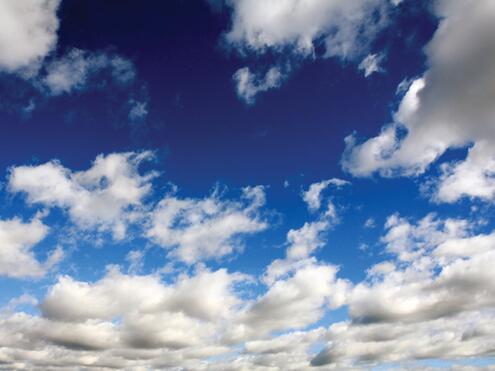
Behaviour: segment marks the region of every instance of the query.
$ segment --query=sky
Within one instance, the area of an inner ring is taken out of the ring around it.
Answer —
[[[0,370],[147,370],[275,371],[280,370],[495,370],[495,345],[495,97],[495,1],[488,0],[2,0],[0,10]]]

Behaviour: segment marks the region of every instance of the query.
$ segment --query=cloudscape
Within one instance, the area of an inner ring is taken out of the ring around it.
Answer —
[[[495,0],[0,0],[0,370],[87,371],[210,370],[218,371],[355,370],[495,370]]]

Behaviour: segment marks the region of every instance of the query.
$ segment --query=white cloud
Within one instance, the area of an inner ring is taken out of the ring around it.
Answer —
[[[335,56],[344,59],[352,59],[365,53],[374,37],[383,26],[386,21],[386,7],[388,3],[380,0],[350,1],[320,0],[316,1],[308,0],[301,1],[289,0],[269,1],[259,0],[234,0],[226,2],[232,9],[232,28],[225,36],[228,42],[245,51],[263,52],[267,49],[282,50],[288,47],[294,52],[305,56],[312,55],[314,51],[314,43],[317,38],[323,39],[326,47],[325,57],[331,57]]]
[[[322,327],[317,329],[308,331],[294,331],[270,339],[256,340],[246,342],[244,346],[244,353],[231,362],[229,365],[238,368],[230,368],[237,370],[265,370],[269,369],[288,370],[304,370],[309,368],[309,355],[311,351],[311,346],[324,338],[325,331]],[[220,369],[228,369],[228,367]]]
[[[344,304],[350,285],[348,281],[336,278],[339,267],[331,264],[319,263],[316,258],[311,256],[315,251],[325,245],[326,241],[324,235],[332,226],[337,218],[333,204],[330,201],[328,210],[321,213],[316,221],[306,223],[300,228],[296,230],[290,230],[287,235],[287,241],[286,258],[273,260],[267,267],[261,281],[268,286],[267,292],[257,298],[251,307],[240,317],[240,321],[244,326],[240,327],[235,335],[251,339],[255,335],[266,334],[275,331],[284,331],[296,329],[303,329],[319,320],[329,308],[337,308]],[[313,193],[318,193],[329,184],[340,186],[348,183],[338,179],[332,179],[327,181],[313,184],[319,186],[318,192],[313,189]]]
[[[223,331],[225,321],[232,317],[233,312],[240,301],[233,291],[233,285],[247,278],[239,274],[230,274],[224,269],[213,271],[201,269],[191,276],[181,275],[169,284],[163,283],[159,276],[145,276],[125,275],[115,267],[110,267],[106,275],[100,280],[93,283],[75,280],[66,276],[60,277],[57,283],[51,287],[41,304],[42,316],[36,316],[23,313],[0,313],[0,359],[7,364],[21,365],[30,369],[45,369],[49,366],[70,368],[76,365],[95,369],[109,367],[138,369],[153,366],[160,368],[159,363],[169,362],[167,368],[182,366],[200,359],[226,352],[230,349],[219,343],[219,335]]]
[[[476,356],[488,356],[493,353],[494,339],[491,335],[494,330],[493,325],[493,312],[481,312],[449,318],[411,324],[407,323],[360,325],[344,322],[338,323],[330,327],[327,337],[330,346],[313,359],[313,365],[332,365],[335,369],[340,369],[362,365],[364,369],[385,364],[390,361],[400,365],[407,362],[413,365],[410,369],[422,369],[420,365],[414,366],[414,360],[441,359],[450,360],[461,359]],[[454,366],[448,369],[458,369]]]
[[[309,255],[314,248],[308,248],[308,254],[295,259],[290,271],[267,282],[267,291],[247,290],[252,278],[238,273],[230,273],[223,269],[213,271],[200,266],[192,273],[162,279],[159,275],[124,274],[116,267],[109,267],[104,277],[95,282],[80,281],[68,276],[61,276],[40,302],[41,316],[14,311],[17,304],[36,305],[36,300],[28,296],[12,301],[8,310],[0,311],[0,358],[8,368],[12,365],[32,369],[84,367],[97,370],[111,367],[121,369],[164,369],[185,368],[203,370],[311,370],[311,363],[341,370],[367,369],[389,362],[397,364],[428,358],[451,359],[491,355],[495,346],[493,320],[495,304],[495,278],[493,273],[495,232],[488,234],[474,234],[476,226],[465,219],[440,219],[431,214],[415,223],[394,213],[388,218],[383,242],[392,259],[370,266],[367,279],[355,286],[337,277],[338,266],[319,262]],[[315,326],[329,310],[349,305],[350,320],[332,324],[328,329]],[[309,233],[309,222],[300,230],[288,234],[294,237],[288,251]],[[246,193],[259,196],[250,204],[261,205],[262,191],[255,188]],[[329,343],[319,355],[312,353],[324,342]],[[247,292],[259,293],[254,299]],[[313,234],[315,245],[321,240]]]
[[[168,285],[161,282],[160,277],[155,275],[140,276],[136,275],[124,275],[117,267],[110,267],[105,277],[92,284],[76,281],[67,276],[60,277],[58,282],[49,291],[41,306],[42,311],[45,317],[55,320],[74,322],[84,322],[88,320],[111,320],[119,316],[136,313],[160,313],[166,311],[184,313],[188,316],[205,320],[217,320],[228,317],[234,306],[239,303],[232,290],[232,286],[235,282],[246,279],[241,275],[228,273],[224,268],[214,272],[201,268],[194,276],[179,275],[173,284]]]
[[[236,91],[239,98],[243,100],[248,104],[252,104],[255,102],[255,98],[259,93],[268,91],[269,89],[279,88],[281,84],[286,78],[285,73],[282,72],[279,67],[273,67],[269,69],[263,77],[257,75],[251,72],[248,67],[244,67],[236,71],[236,73],[232,76],[236,85]]]
[[[309,256],[318,249],[324,246],[326,242],[324,234],[330,229],[331,225],[326,219],[314,222],[307,222],[300,229],[288,231],[287,240],[288,245],[285,258],[281,259],[276,259],[269,264],[263,277],[263,283],[271,285],[282,277],[285,277],[292,272],[309,264],[313,264],[315,260]]]
[[[331,224],[328,220],[319,220],[318,221],[304,224],[300,229],[294,230],[290,230],[287,235],[287,241],[289,245],[287,249],[287,257],[294,260],[307,258],[313,252],[318,248],[324,246],[325,240],[322,235],[326,231],[330,228]]]
[[[51,161],[41,165],[33,166],[20,166],[11,168],[9,178],[9,188],[11,192],[22,192],[26,194],[28,202],[35,204],[40,204],[50,207],[59,207],[67,210],[73,222],[83,229],[95,228],[101,231],[111,231],[116,239],[121,239],[125,237],[127,225],[138,217],[143,198],[151,192],[150,182],[155,173],[139,174],[138,167],[142,161],[149,160],[152,156],[152,152],[128,153],[116,153],[97,157],[91,168],[85,171],[74,172],[64,167],[58,161]]]
[[[59,21],[56,14],[60,0],[17,0],[15,1],[2,1],[0,4],[0,68],[8,72],[15,72],[23,69],[27,75],[31,75],[37,71],[43,60],[56,46]]]
[[[350,184],[347,181],[336,178],[326,180],[311,184],[308,190],[303,193],[303,200],[307,203],[308,207],[311,211],[315,211],[321,208],[321,194],[328,186],[332,185],[338,188]]]
[[[364,226],[366,228],[375,228],[376,224],[375,219],[371,217],[369,218],[365,221]]]
[[[296,269],[290,277],[275,281],[264,295],[257,299],[253,306],[243,315],[242,322],[246,324],[250,330],[257,334],[283,330],[304,328],[320,319],[323,315],[327,306],[338,307],[342,304],[347,288],[346,282],[336,279],[337,267],[330,265],[318,264],[313,262]]]
[[[441,220],[430,214],[414,224],[397,215],[392,215],[387,222],[385,235],[382,240],[388,252],[395,256],[395,260],[378,263],[368,270],[368,279],[356,285],[347,293],[346,302],[349,308],[350,321],[330,325],[328,336],[329,346],[313,360],[313,364],[331,364],[337,367],[350,366],[361,363],[370,364],[432,358],[453,358],[482,356],[493,351],[492,329],[495,287],[492,267],[495,263],[494,234],[473,234],[474,225],[467,220],[457,219]]]
[[[41,89],[45,89],[47,94],[53,96],[70,93],[76,91],[86,89],[91,81],[95,84],[101,85],[106,83],[101,78],[102,71],[109,71],[109,75],[116,84],[126,84],[132,82],[135,77],[134,65],[129,61],[119,56],[112,56],[105,53],[92,53],[79,49],[74,48],[60,58],[49,61],[46,65],[46,72],[45,76],[41,77],[39,83]],[[98,76],[100,77],[97,81],[92,81]]]
[[[95,52],[73,48],[68,48],[64,55],[57,48],[57,32],[60,21],[57,16],[60,0],[7,0],[0,3],[0,70],[9,73],[13,73],[25,80],[26,86],[31,86],[38,90],[38,96],[34,97],[21,94],[17,99],[28,100],[28,104],[22,103],[19,107],[22,114],[27,118],[37,108],[37,100],[94,89],[124,88],[131,90],[136,88],[136,72],[134,64],[129,60],[119,55],[101,51]],[[148,100],[139,99],[129,103],[129,111],[128,116],[131,121],[143,121],[146,116]],[[145,84],[140,83],[140,88],[145,88]]]
[[[191,264],[201,260],[216,259],[232,253],[240,247],[236,242],[236,238],[264,230],[268,225],[261,218],[259,210],[265,203],[263,186],[243,188],[243,199],[238,201],[222,200],[216,190],[211,196],[201,199],[194,199],[190,198],[180,199],[172,195],[166,197],[159,202],[153,213],[150,227],[147,232],[147,236],[160,245],[171,250],[171,255],[184,262]]]
[[[148,103],[145,99],[145,101],[139,101],[131,98],[128,103],[130,107],[129,114],[128,116],[131,122],[140,122],[144,120],[147,116],[149,111],[148,110]]]
[[[326,234],[335,224],[339,223],[339,218],[336,207],[332,201],[328,200],[326,209],[321,210],[322,195],[322,191],[330,185],[339,188],[350,183],[341,179],[333,178],[327,180],[311,184],[308,190],[302,193],[302,197],[311,211],[315,211],[320,210],[317,219],[311,222],[306,222],[300,229],[291,229],[287,234],[287,246],[285,258],[273,260],[267,267],[264,275],[262,279],[265,284],[272,285],[278,280],[296,271],[305,267],[316,263],[316,259],[312,258],[311,255],[326,244]]]
[[[441,202],[454,202],[463,197],[479,198],[488,201],[493,200],[495,196],[495,150],[491,141],[478,140],[473,147],[469,149],[468,154],[465,160],[457,163],[446,163],[442,164],[441,169],[442,173],[434,190],[434,200]]]
[[[368,54],[361,62],[358,66],[358,70],[359,69],[363,71],[365,77],[368,77],[374,73],[384,72],[383,66],[381,66],[384,60],[385,56],[384,54],[373,53],[375,54]]]
[[[20,219],[15,218],[8,220],[0,220],[0,276],[4,276],[16,278],[39,278],[43,276],[59,262],[63,256],[63,251],[59,248],[54,249],[47,257],[44,262],[38,261],[32,249],[37,244],[44,239],[48,232],[48,227],[43,224],[40,220],[34,219],[27,223],[23,223]]]
[[[474,144],[466,159],[460,162],[443,166],[443,173],[434,189],[433,198],[439,201],[453,202],[465,196],[492,199],[495,195],[493,181],[495,154],[492,149],[495,143],[494,119],[495,79],[495,44],[493,36],[495,29],[492,20],[495,15],[495,6],[491,0],[478,1],[474,6],[467,0],[440,0],[435,3],[435,14],[441,18],[440,25],[426,48],[428,71],[411,84],[394,116],[394,122],[386,126],[379,135],[361,144],[357,144],[354,137],[347,137],[343,163],[344,169],[357,176],[368,176],[376,172],[385,176],[400,175],[417,175],[422,173],[444,153],[451,148],[460,148]]]
[[[291,60],[315,57],[315,46],[324,45],[325,51],[322,58],[336,57],[345,61],[355,61],[365,56],[369,51],[375,38],[388,22],[388,11],[392,3],[384,0],[350,0],[346,1],[334,0],[270,0],[228,0],[225,4],[231,8],[232,27],[224,36],[226,42],[237,49],[242,56],[252,53],[258,56],[269,51],[290,56],[284,72],[278,67],[272,67],[263,78],[252,72],[246,67],[239,69],[234,76],[237,86],[237,95],[249,104],[253,104],[256,94],[279,87],[286,79],[291,69]],[[366,59],[366,76],[373,72],[380,71],[381,54],[372,54]]]

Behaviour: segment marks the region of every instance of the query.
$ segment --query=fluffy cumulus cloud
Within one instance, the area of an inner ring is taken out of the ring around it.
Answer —
[[[210,196],[202,199],[194,199],[190,198],[182,199],[169,195],[159,202],[153,212],[147,236],[160,245],[171,250],[171,255],[186,263],[193,263],[214,258],[220,258],[233,252],[242,246],[235,242],[241,236],[261,231],[267,228],[268,224],[261,218],[260,209],[265,204],[265,194],[262,186],[244,188],[241,200],[232,201],[222,199],[218,191],[214,191]]]
[[[57,283],[51,287],[40,305],[42,316],[34,316],[22,312],[2,314],[0,318],[1,335],[0,340],[0,357],[3,363],[10,364],[14,359],[16,367],[34,369],[50,369],[54,367],[82,367],[90,369],[121,368],[138,369],[149,367],[168,370],[173,365],[185,365],[203,358],[225,352],[225,347],[219,344],[217,337],[239,300],[232,291],[233,284],[245,280],[243,276],[222,271],[198,270],[193,276],[181,275],[172,284],[166,284],[157,276],[143,276],[125,275],[115,267],[109,267],[107,274],[100,280],[93,283],[81,282],[65,276],[60,277]]]
[[[57,41],[57,30],[59,25],[59,21],[56,13],[61,0],[19,0],[17,1],[2,1],[0,5],[0,69],[9,72],[18,72],[22,69],[25,74],[30,75],[36,72],[44,58],[55,48]]]
[[[224,3],[231,9],[232,27],[225,33],[224,38],[227,44],[237,49],[241,55],[253,54],[257,55],[269,52],[280,54],[288,54],[290,58],[312,58],[316,57],[315,48],[321,45],[324,49],[323,58],[337,57],[341,60],[355,62],[365,57],[370,50],[377,35],[387,25],[389,9],[392,3],[387,0],[344,1],[336,0],[269,0],[228,0]],[[247,67],[237,71],[234,77],[237,81],[238,95],[248,103],[252,103],[256,94],[272,88],[278,88],[288,73],[280,74],[280,67],[272,67],[263,79],[256,77]],[[380,64],[382,58],[380,54],[372,54],[363,61],[366,76],[381,69]]]
[[[328,347],[312,360],[314,365],[328,364],[345,366],[362,363],[395,362],[433,358],[456,358],[493,355],[494,338],[491,334],[495,303],[492,299],[495,290],[492,266],[495,262],[495,240],[493,234],[474,233],[475,224],[463,219],[438,219],[433,215],[429,215],[415,223],[393,214],[387,221],[385,234],[382,239],[386,249],[394,258],[374,265],[368,271],[368,279],[357,284],[346,294],[350,320],[330,326],[327,333]]]
[[[321,319],[326,310],[330,307],[339,307],[343,302],[345,296],[346,282],[336,279],[337,267],[329,264],[319,264],[314,261],[293,269],[289,277],[276,280],[270,286],[268,291],[256,301],[254,305],[246,312],[243,320],[247,325],[249,329],[254,329],[256,334],[291,329],[303,329]]]
[[[138,168],[143,161],[148,160],[152,157],[152,152],[128,153],[116,153],[97,157],[92,165],[88,170],[80,171],[71,171],[57,161],[51,161],[44,164],[32,166],[19,166],[11,168],[8,183],[10,192],[22,192],[26,197],[29,203],[42,205],[48,207],[58,207],[67,211],[73,222],[83,229],[93,229],[101,231],[110,231],[116,239],[124,238],[128,224],[139,219],[143,198],[151,192],[151,183],[154,173],[140,174]]]
[[[234,354],[234,359],[229,364],[239,370],[271,367],[277,369],[299,369],[309,367],[308,351],[312,344],[324,340],[325,330],[321,328],[305,331],[291,331],[295,328],[305,328],[320,318],[334,295],[337,268],[316,263],[297,270],[292,277],[278,281],[263,295],[252,301],[240,298],[235,286],[247,284],[251,279],[239,273],[229,273],[224,268],[216,271],[200,268],[190,275],[182,274],[167,283],[157,275],[128,275],[121,272],[117,266],[109,267],[105,276],[96,282],[78,281],[68,276],[61,276],[49,290],[39,305],[42,314],[38,316],[19,311],[5,310],[0,313],[0,356],[4,364],[33,369],[81,367],[98,370],[108,367],[137,370],[142,368],[167,369],[183,368],[198,369],[231,369],[222,360]],[[284,331],[283,335],[269,336],[272,331]],[[205,362],[216,355],[220,361]],[[33,300],[16,304],[37,304]]]
[[[48,233],[49,228],[38,219],[34,219],[26,224],[17,218],[6,220],[0,220],[0,276],[4,276],[16,278],[38,278],[43,276],[55,265],[62,259],[63,255],[61,248],[55,248],[46,258],[45,262],[40,262],[32,250]]]
[[[229,369],[221,360],[234,350],[230,341],[222,335],[230,332],[240,314],[238,307],[246,305],[233,293],[233,286],[246,279],[242,275],[230,274],[224,270],[213,271],[201,270],[190,276],[180,276],[174,283],[166,284],[157,276],[135,276],[122,274],[116,267],[111,267],[103,279],[93,283],[76,281],[68,277],[61,277],[55,285],[51,287],[40,305],[42,314],[38,317],[24,312],[5,312],[0,313],[1,343],[0,356],[4,365],[17,368],[42,369],[81,367],[87,369],[102,370],[106,368],[137,370],[149,368],[164,370],[180,368],[203,369]],[[240,369],[254,369],[269,364],[291,369],[308,366],[307,349],[324,335],[323,328],[306,332],[291,332],[276,338],[257,337],[245,343],[233,362]],[[304,324],[287,318],[285,325],[281,319],[273,318],[281,327]],[[300,284],[309,278],[326,278],[315,272],[311,277],[297,278]],[[208,363],[206,359],[221,356],[219,362]],[[289,355],[292,364],[283,358]],[[259,308],[249,313],[259,313]],[[129,295],[130,289],[136,295]],[[292,305],[299,305],[295,299]],[[308,307],[308,314],[313,315]]]
[[[346,139],[346,150],[342,161],[344,169],[357,176],[368,176],[376,172],[385,176],[404,175],[408,176],[422,174],[449,149],[470,147],[466,158],[456,162],[442,164],[440,177],[431,186],[434,200],[441,202],[454,202],[463,197],[475,197],[491,201],[495,195],[494,180],[495,142],[494,107],[492,103],[495,98],[495,66],[492,62],[495,56],[495,42],[492,36],[495,30],[492,20],[495,15],[495,4],[489,0],[478,1],[475,5],[465,0],[440,0],[435,2],[434,12],[441,19],[438,29],[425,49],[428,68],[425,74],[411,83],[394,115],[394,122],[384,127],[379,135],[359,144],[353,135]]]

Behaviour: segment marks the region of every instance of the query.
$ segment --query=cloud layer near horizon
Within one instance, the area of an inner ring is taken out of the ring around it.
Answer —
[[[21,166],[11,168],[10,191],[25,191],[29,203],[66,208],[75,229],[94,228],[97,234],[112,232],[116,219],[125,220],[134,233],[126,238],[148,237],[154,244],[175,247],[168,259],[194,264],[189,273],[160,270],[146,274],[124,273],[125,265],[111,265],[97,281],[82,281],[68,275],[60,275],[39,301],[28,297],[14,299],[0,314],[0,357],[4,365],[34,369],[84,367],[90,369],[118,368],[135,370],[148,367],[159,369],[187,368],[196,369],[302,369],[319,366],[341,369],[367,367],[376,363],[403,362],[429,358],[449,359],[490,356],[495,346],[492,325],[495,291],[495,277],[491,268],[495,263],[495,232],[481,233],[475,219],[440,219],[432,213],[416,221],[394,214],[387,219],[381,241],[384,251],[392,258],[370,266],[365,281],[352,282],[339,274],[339,267],[318,259],[314,254],[327,243],[328,232],[339,223],[341,205],[336,204],[331,195],[350,183],[334,178],[313,184],[301,194],[313,218],[298,229],[288,231],[285,258],[273,260],[259,278],[223,268],[211,269],[200,263],[239,251],[244,233],[258,233],[269,226],[268,220],[263,221],[265,194],[262,187],[246,187],[237,200],[224,200],[216,193],[203,199],[181,199],[170,193],[157,203],[145,201],[143,195],[151,192],[152,175],[138,173],[137,165],[152,154],[146,152],[99,155],[91,168],[82,172],[73,172],[55,161],[31,167]],[[0,222],[0,245],[11,254],[0,253],[0,274],[14,277],[38,277],[54,269],[62,251],[55,250],[45,263],[38,262],[30,252],[49,231],[42,221],[48,214],[39,214],[28,224],[15,219]],[[325,327],[319,320],[338,308],[347,308],[348,319]],[[103,218],[99,208],[84,206],[94,197],[102,197],[114,211]],[[17,310],[18,305],[35,305],[40,314]],[[60,181],[50,176],[31,178],[47,167]],[[24,274],[12,261],[26,260]],[[319,344],[325,346],[318,354],[310,350]],[[127,218],[135,211],[139,210],[139,218]],[[44,193],[55,186],[59,190]],[[74,191],[84,193],[73,197]],[[323,192],[330,186],[333,192]]]

